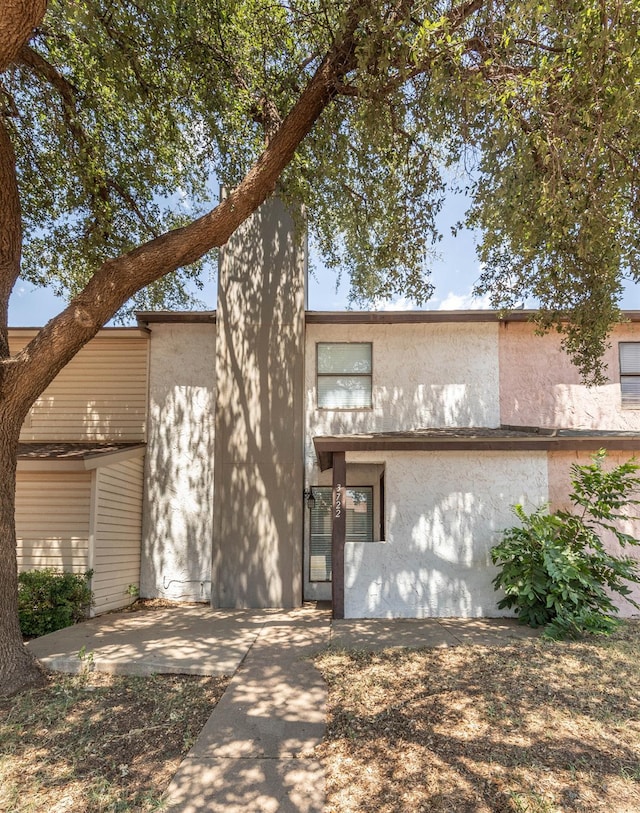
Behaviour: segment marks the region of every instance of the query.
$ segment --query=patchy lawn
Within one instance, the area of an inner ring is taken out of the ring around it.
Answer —
[[[7,699],[0,699],[0,810],[15,813],[63,813],[149,811],[161,809],[160,797],[224,691],[229,679],[168,675],[145,677],[118,677],[91,672],[78,676],[52,675],[47,687]]]
[[[524,641],[504,648],[468,647],[417,651],[391,650],[382,653],[328,652],[316,660],[330,686],[328,732],[319,752],[327,767],[328,811],[414,812],[420,811],[470,813],[596,811],[604,813],[637,813],[640,809],[640,624],[632,621],[609,639],[598,638],[572,643],[554,643],[541,640]]]

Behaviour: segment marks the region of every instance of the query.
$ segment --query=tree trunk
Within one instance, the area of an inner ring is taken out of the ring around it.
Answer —
[[[9,695],[28,688],[44,685],[46,678],[35,660],[24,646],[18,620],[18,597],[15,516],[16,466],[18,439],[22,421],[22,416],[4,412],[0,424],[0,665],[0,695]]]
[[[5,125],[0,118],[0,695],[12,694],[24,688],[44,683],[44,676],[34,659],[24,647],[18,619],[16,535],[15,530],[15,497],[18,438],[27,407],[24,398],[21,404],[16,400],[17,393],[15,369],[10,360],[7,325],[9,296],[20,271],[21,241],[21,213],[13,147]]]

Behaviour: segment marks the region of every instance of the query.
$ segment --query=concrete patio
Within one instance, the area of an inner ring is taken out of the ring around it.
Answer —
[[[310,605],[294,610],[218,610],[204,604],[178,605],[174,608],[107,614],[30,641],[27,646],[45,667],[54,671],[77,673],[83,669],[88,657],[94,670],[117,674],[171,673],[203,675],[233,675],[264,629],[301,622],[322,621],[329,632],[318,635],[315,645],[318,650],[325,647],[374,650],[390,647],[440,647],[474,644],[494,646],[537,635],[536,631],[520,625],[513,619],[455,619],[449,618],[407,619],[357,619],[331,620],[329,609]]]

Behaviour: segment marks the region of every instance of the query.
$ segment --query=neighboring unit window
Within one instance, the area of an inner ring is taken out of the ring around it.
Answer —
[[[620,366],[621,402],[623,407],[640,408],[640,342],[619,342]]]
[[[372,404],[372,343],[317,343],[317,379],[318,407],[340,409],[370,408]]]
[[[314,486],[313,491],[315,505],[310,511],[310,573],[309,578],[310,582],[332,581],[332,564],[331,560],[332,544],[332,488]],[[373,542],[373,487],[347,487],[346,494],[346,542]]]
[[[385,479],[384,472],[381,472],[379,480],[380,519],[379,536],[380,541],[385,541]]]

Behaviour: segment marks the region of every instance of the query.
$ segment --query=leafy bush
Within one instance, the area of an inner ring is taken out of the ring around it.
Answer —
[[[51,569],[25,571],[19,574],[18,600],[20,628],[24,636],[39,636],[70,626],[86,617],[93,598],[90,583],[93,571],[88,571],[84,574],[61,573]]]
[[[630,506],[640,505],[640,499],[634,498],[640,486],[639,464],[631,460],[607,472],[602,469],[607,454],[602,450],[592,457],[592,464],[571,466],[573,492],[570,497],[574,510],[549,513],[546,507],[528,515],[519,504],[512,508],[522,525],[505,530],[501,542],[491,549],[492,561],[501,569],[493,582],[495,588],[504,590],[505,596],[498,603],[499,608],[513,608],[521,621],[535,627],[546,626],[545,634],[555,638],[574,637],[584,632],[609,634],[619,623],[617,607],[613,604],[613,593],[623,596],[639,610],[640,605],[630,599],[629,582],[640,583],[640,562],[628,556],[617,556],[607,551],[602,538],[603,532],[613,534],[622,547],[640,545],[640,541],[621,531],[619,523],[631,518],[627,512]]]

